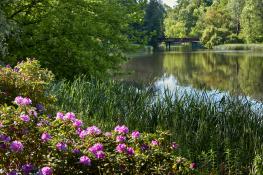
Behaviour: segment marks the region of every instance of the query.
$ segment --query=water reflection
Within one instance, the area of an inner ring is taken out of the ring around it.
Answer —
[[[166,83],[159,83],[162,82],[169,82],[168,88],[173,90],[172,86],[181,87],[186,87],[192,89],[204,89],[208,91],[219,90],[234,95],[248,96],[257,100],[263,101],[263,53],[243,52],[215,52],[199,51],[197,52],[167,52],[138,57],[129,61],[124,67],[125,70],[134,72],[133,73],[123,77],[123,79],[149,85],[149,84],[154,85],[159,88],[164,88]]]

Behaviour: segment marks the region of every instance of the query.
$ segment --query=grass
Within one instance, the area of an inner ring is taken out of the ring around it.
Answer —
[[[118,124],[125,124],[131,128],[149,132],[153,132],[158,129],[171,131],[171,139],[182,145],[181,154],[200,163],[200,167],[204,166],[208,174],[212,172],[234,174],[248,174],[249,171],[256,155],[263,155],[263,109],[251,110],[253,105],[250,101],[242,100],[232,97],[227,96],[218,102],[212,101],[205,92],[201,93],[180,95],[167,91],[162,97],[152,89],[142,88],[139,89],[130,85],[114,81],[88,81],[85,77],[81,77],[72,82],[61,81],[55,84],[49,92],[58,97],[57,106],[66,111],[73,111],[82,117],[87,125],[91,125],[95,124],[104,129],[111,129]]]
[[[263,51],[263,44],[222,44],[224,45],[219,45],[214,47],[215,50],[246,50],[259,51]]]

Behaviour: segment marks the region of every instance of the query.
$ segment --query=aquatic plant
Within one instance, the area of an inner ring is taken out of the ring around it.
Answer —
[[[209,153],[212,149],[215,153],[215,158],[213,170],[221,172],[227,171],[248,173],[256,152],[262,152],[263,142],[263,109],[262,104],[243,99],[237,97],[223,96],[216,101],[205,92],[199,93],[176,92],[171,92],[167,90],[161,94],[157,92],[152,88],[137,87],[116,81],[87,80],[85,77],[80,77],[71,82],[61,81],[56,83],[50,91],[51,94],[56,96],[58,100],[56,105],[65,110],[67,109],[76,112],[82,119],[85,123],[90,124],[95,123],[103,129],[112,129],[116,124],[124,124],[132,130],[137,130],[149,132],[153,132],[158,129],[163,130],[168,130],[172,133],[170,138],[185,146],[180,151],[183,155],[199,162],[205,160],[199,156],[205,153]],[[230,167],[224,162],[230,162],[226,155],[227,150],[231,150],[231,156],[232,162]],[[204,161],[203,166],[209,166]],[[225,170],[221,170],[223,166]]]

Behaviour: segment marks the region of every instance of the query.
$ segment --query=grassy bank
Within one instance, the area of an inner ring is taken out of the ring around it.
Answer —
[[[219,45],[214,47],[214,50],[246,50],[259,51],[263,51],[263,44],[222,44],[224,45]]]
[[[248,101],[242,102],[238,99],[234,98],[226,97],[217,103],[211,101],[204,92],[202,95],[192,95],[186,94],[181,97],[177,96],[175,91],[175,99],[170,92],[165,93],[165,97],[160,97],[152,90],[142,89],[112,81],[106,82],[96,81],[90,82],[81,77],[71,83],[63,81],[56,83],[50,92],[58,97],[57,105],[61,108],[69,111],[73,111],[79,114],[87,124],[95,124],[106,129],[110,129],[117,124],[126,124],[129,128],[152,132],[158,129],[171,131],[171,138],[184,147],[180,150],[182,154],[198,162],[205,162],[209,164],[208,171],[215,172],[231,172],[231,174],[248,173],[250,169],[256,154],[262,155],[263,143],[263,109],[260,109],[256,112],[251,109],[252,104]],[[200,166],[206,166],[205,163]]]

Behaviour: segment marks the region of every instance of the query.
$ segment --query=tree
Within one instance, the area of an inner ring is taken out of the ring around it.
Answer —
[[[245,39],[247,43],[259,42],[263,42],[263,15],[262,11],[263,7],[263,1],[261,0],[188,0],[177,0],[177,6],[173,9],[169,10],[165,19],[165,30],[167,36],[176,37],[180,36],[187,37],[192,36],[200,38],[203,44],[210,48],[217,44],[232,43],[243,43]]]
[[[130,25],[143,19],[140,3],[134,0],[128,0],[124,1],[118,0],[61,0],[25,0],[21,1],[12,1],[12,3],[6,4],[4,9],[6,14],[17,23],[20,31],[19,36],[20,42],[16,42],[14,37],[8,41],[9,45],[9,55],[0,59],[7,62],[17,58],[36,57],[44,67],[48,67],[58,78],[72,78],[77,74],[87,74],[91,76],[100,76],[106,73],[111,69],[116,68],[124,58],[123,54],[130,46],[131,36]]]
[[[162,4],[159,0],[150,0],[146,7],[144,21],[144,29],[149,37],[148,44],[152,45],[155,48],[157,48],[158,44],[158,38],[163,37],[164,35],[164,29],[163,24],[165,12],[165,10]]]
[[[244,39],[245,39],[247,43],[262,42],[263,42],[263,15],[262,11],[263,7],[263,1],[261,0],[246,0],[244,9],[243,10],[241,16],[241,21],[242,35]]]
[[[204,12],[205,14],[205,8],[210,5],[211,5],[212,1],[198,0],[179,0],[176,5],[174,9],[169,10],[166,17],[164,22],[165,26],[166,35],[170,37],[200,37],[201,33],[198,24],[200,20],[201,22]]]
[[[238,35],[239,35],[241,28],[241,23],[240,25],[241,18],[241,14],[245,4],[245,0],[229,0],[228,4],[227,6],[230,12],[231,12],[230,14],[232,19],[231,21],[231,25],[232,25],[234,29],[234,33]]]

